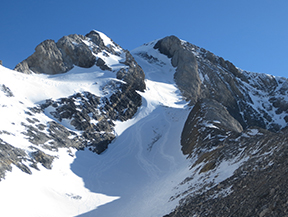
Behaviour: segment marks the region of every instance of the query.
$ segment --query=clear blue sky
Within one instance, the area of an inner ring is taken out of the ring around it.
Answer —
[[[174,35],[193,44],[204,48],[232,62],[236,66],[249,71],[268,73],[278,76],[288,77],[288,0],[179,0],[175,1],[165,0],[100,0],[83,0],[79,1],[73,0],[11,0],[1,2],[0,17],[0,59],[3,60],[3,65],[11,69],[18,63],[33,53],[36,46],[45,39],[52,39],[56,41],[65,35],[77,33],[84,35],[93,29],[103,32],[124,48],[130,50],[150,41],[170,35]]]

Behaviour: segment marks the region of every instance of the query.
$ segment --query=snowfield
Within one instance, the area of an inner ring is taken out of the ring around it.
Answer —
[[[134,118],[125,122],[116,121],[115,132],[117,138],[111,143],[106,151],[100,155],[95,154],[88,150],[78,151],[71,149],[61,149],[55,152],[40,148],[43,152],[58,157],[53,162],[51,171],[38,164],[40,171],[32,169],[32,176],[24,173],[14,165],[11,173],[7,171],[5,179],[0,182],[0,189],[1,215],[6,216],[87,216],[159,216],[169,213],[177,204],[178,200],[169,201],[177,184],[183,180],[189,172],[189,163],[181,152],[180,139],[181,131],[189,111],[173,81],[173,75],[175,71],[167,57],[148,47],[161,64],[152,64],[140,58],[137,59],[146,74],[146,80],[147,90],[142,94],[142,104]],[[22,133],[25,127],[20,124],[26,120],[24,114],[28,107],[32,107],[49,99],[56,99],[68,96],[78,92],[87,91],[99,96],[110,94],[102,90],[104,85],[112,80],[116,80],[114,71],[102,71],[96,66],[86,69],[76,67],[68,73],[56,75],[26,75],[0,66],[1,83],[8,87],[15,96],[7,97],[1,90],[1,121],[0,130],[5,130],[12,133],[0,135],[3,140],[16,147],[23,149],[29,154],[32,145]],[[52,118],[46,110],[47,115],[41,113],[36,117],[43,122],[48,122]],[[124,65],[117,65],[114,56],[109,65],[114,70]],[[106,40],[107,45],[110,40]]]

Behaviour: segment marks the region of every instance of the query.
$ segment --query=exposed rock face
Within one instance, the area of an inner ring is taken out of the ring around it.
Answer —
[[[86,38],[85,37],[78,35],[74,34],[74,35],[65,36],[60,39],[57,43],[57,47],[61,50],[62,53],[64,58],[64,62],[70,63],[70,65],[75,65],[81,67],[88,68],[92,67],[95,63],[96,62],[96,58],[93,54],[89,47],[82,41]]]
[[[66,146],[71,142],[74,144],[82,144],[78,148],[88,147],[95,152],[99,154],[106,150],[109,144],[116,136],[112,133],[114,124],[106,115],[105,113],[101,112],[100,98],[88,92],[83,93],[78,93],[67,98],[63,98],[56,101],[48,100],[47,99],[46,103],[41,105],[42,108],[45,113],[48,113],[56,118],[60,123],[64,120],[68,121],[74,128],[82,132],[82,137],[75,136],[73,142],[70,138],[70,141],[65,141]],[[57,128],[53,127],[50,131],[53,135],[58,136],[62,135],[61,138],[66,140],[67,137],[71,137],[71,133],[67,129],[62,131],[62,128],[60,128],[60,132],[55,132],[55,129],[58,129],[58,124],[54,122],[57,126]],[[57,147],[59,146],[57,143]],[[51,123],[50,126],[51,129]]]
[[[146,86],[144,82],[143,82],[145,78],[145,75],[142,69],[138,64],[130,53],[129,51],[125,51],[126,57],[126,59],[124,63],[127,67],[128,65],[128,69],[122,69],[117,72],[117,78],[126,82],[130,87],[128,88],[131,88],[135,90],[138,90],[142,92],[145,90]]]
[[[119,52],[115,51],[115,47],[118,48],[120,48],[120,46],[113,41],[112,40],[110,41],[114,44],[114,49],[113,46],[107,46],[105,45],[103,40],[98,32],[92,30],[92,31],[85,35],[86,39],[87,38],[97,46],[93,46],[93,52],[97,54],[98,53],[104,50],[114,55],[119,55]]]
[[[3,63],[1,59],[0,61],[0,65],[3,65]]]
[[[212,53],[189,43],[180,40],[174,36],[170,36],[160,40],[155,44],[154,48],[171,58],[172,65],[177,68],[174,76],[176,84],[181,91],[183,96],[192,103],[190,105],[195,105],[199,99],[213,99],[217,101],[221,104],[226,107],[231,116],[235,118],[242,126],[245,129],[251,126],[257,126],[274,131],[279,131],[282,127],[273,121],[271,111],[276,106],[278,114],[287,111],[287,101],[283,100],[279,95],[283,95],[287,90],[285,89],[286,85],[278,84],[274,77],[267,75],[247,72],[239,70],[230,62],[216,56]],[[263,106],[256,108],[256,105],[262,98],[266,98],[269,103],[264,103]],[[250,93],[257,96],[252,100]]]
[[[191,154],[197,152],[202,149],[210,149],[218,146],[220,141],[227,137],[230,133],[239,133],[243,131],[241,124],[234,118],[228,112],[225,107],[215,100],[204,99],[197,102],[190,113],[187,119],[182,132],[181,139],[182,150],[184,154]]]
[[[188,51],[181,45],[181,41],[175,36],[171,36],[160,40],[155,44],[154,48],[159,50],[162,53],[166,55],[171,58],[171,62],[174,67],[177,67],[176,72],[174,76],[176,82],[184,97],[188,98],[192,103],[196,103],[200,93],[200,84],[201,84],[198,72],[198,65],[195,57],[193,53]]]
[[[198,171],[208,175],[211,171],[216,170],[218,164],[225,159],[230,159],[231,162],[235,159],[246,161],[233,173],[233,175],[216,186],[210,183],[204,186],[202,192],[195,192],[186,197],[174,211],[164,217],[201,216],[285,216],[288,213],[287,200],[287,168],[288,164],[287,157],[287,130],[280,134],[270,132],[266,130],[253,128],[243,132],[237,136],[232,136],[220,145],[218,149],[206,153],[193,165],[196,167],[201,164],[201,160],[207,163]],[[187,191],[193,192],[193,188]]]
[[[46,40],[38,45],[35,49],[35,51],[32,55],[22,62],[16,65],[15,70],[18,71],[28,74],[32,72],[37,73],[54,74],[67,72],[69,70],[73,67],[72,63],[66,62],[64,60],[63,56],[61,52],[58,48],[54,40]]]
[[[51,169],[51,165],[53,161],[54,157],[51,156],[46,154],[43,152],[39,150],[36,151],[31,154],[36,161],[41,163],[45,168],[50,169]]]
[[[4,92],[7,97],[13,97],[14,96],[12,92],[9,87],[8,87],[3,84],[4,85],[0,85],[0,90]]]
[[[0,180],[4,178],[6,170],[11,171],[12,169],[11,164],[13,164],[23,171],[31,174],[31,172],[29,168],[22,163],[21,162],[22,160],[26,161],[25,160],[26,155],[24,151],[20,149],[18,149],[12,146],[0,139],[0,150],[1,148],[0,157]],[[1,134],[4,133],[6,132],[1,132]]]
[[[14,70],[28,74],[35,73],[52,74],[58,74],[67,72],[76,66],[87,68],[91,67],[96,64],[103,70],[109,70],[109,67],[101,60],[96,60],[96,58],[92,51],[96,54],[104,50],[110,53],[116,55],[120,55],[113,48],[112,46],[108,47],[105,45],[99,34],[95,31],[92,31],[85,36],[76,34],[65,36],[60,39],[56,43],[52,40],[47,40],[41,43],[35,48],[35,52],[25,60],[18,64],[16,66]],[[115,47],[120,48],[120,46],[115,43]]]
[[[174,79],[182,94],[190,103],[193,107],[184,126],[181,137],[182,152],[191,159],[191,177],[187,177],[180,185],[184,185],[188,188],[171,199],[182,197],[179,206],[171,213],[164,217],[204,216],[283,216],[288,214],[286,189],[287,181],[287,139],[288,107],[287,94],[288,80],[283,78],[279,79],[269,75],[253,73],[239,70],[231,63],[203,49],[186,42],[181,41],[174,36],[170,36],[158,41],[153,47],[170,58],[173,66],[177,67]],[[231,175],[221,179],[221,171],[224,164],[227,171],[236,164],[235,169]],[[215,179],[222,181],[216,184]]]

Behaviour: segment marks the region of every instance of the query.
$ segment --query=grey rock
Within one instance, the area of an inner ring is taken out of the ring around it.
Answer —
[[[168,36],[170,37],[166,37],[160,40],[155,44],[154,49],[159,49],[159,51],[163,54],[167,55],[169,57],[167,58],[172,58],[177,50],[181,47],[181,41],[175,36]],[[174,65],[173,65],[174,67],[176,66]]]
[[[119,53],[114,50],[114,48],[121,48],[120,46],[111,40],[113,44],[113,45],[108,47],[106,46],[105,45],[102,39],[98,33],[96,31],[93,30],[88,33],[89,34],[84,35],[91,40],[96,46],[93,47],[93,52],[97,54],[98,53],[102,50],[104,50],[108,52],[109,53],[116,55],[120,55]]]
[[[6,86],[3,84],[4,85],[0,85],[0,90],[4,92],[7,97],[14,97],[14,95],[10,89],[10,88]]]
[[[200,80],[198,72],[198,65],[195,57],[192,52],[187,51],[189,50],[184,49],[181,43],[180,39],[174,36],[170,36],[160,40],[155,44],[154,48],[159,50],[162,53],[168,56],[171,60],[172,65],[177,68],[175,73],[174,78],[178,87],[181,91],[183,96],[190,100],[193,104],[196,103],[200,93]]]
[[[26,131],[22,133],[28,137],[28,141],[34,144],[38,145],[39,144],[43,144],[47,142],[50,138],[46,133],[44,133],[40,130],[32,125],[27,125],[29,124],[22,123],[23,127],[24,125],[26,129]]]
[[[9,144],[1,139],[0,140],[0,180],[1,180],[6,177],[5,176],[6,171],[11,171],[12,169],[12,164],[13,164],[19,168],[21,170],[26,173],[31,174],[31,170],[26,166],[22,163],[22,161],[26,161],[27,156],[24,150],[17,148],[14,147]],[[0,132],[1,135],[4,132]]]
[[[2,60],[0,60],[0,64],[2,67],[3,63]]]
[[[103,133],[95,132],[87,132],[83,133],[83,135],[86,139],[91,141],[86,146],[92,151],[98,154],[100,154],[105,151],[108,147],[109,144],[115,139],[115,135],[111,133],[107,132]]]
[[[43,152],[39,150],[36,151],[31,153],[32,157],[36,160],[34,161],[41,163],[46,169],[50,169],[52,168],[51,165],[54,159],[54,157],[44,153],[45,152]]]
[[[181,142],[182,150],[183,154],[191,154],[191,153],[204,148],[210,149],[211,148],[219,145],[223,139],[227,137],[227,132],[239,133],[243,131],[241,124],[234,118],[228,112],[225,107],[215,100],[206,99],[202,99],[195,104],[188,117],[185,123],[181,136]],[[209,140],[205,140],[210,133]]]
[[[203,174],[208,173],[216,169],[220,162],[224,160],[240,159],[246,159],[244,163],[234,172],[232,176],[217,185],[212,184],[209,190],[199,191],[200,193],[192,194],[181,201],[179,206],[166,217],[199,216],[283,216],[288,213],[287,198],[287,183],[288,149],[286,145],[288,139],[287,129],[280,133],[274,133],[258,128],[251,128],[238,135],[232,134],[216,149],[211,149],[197,156],[198,160],[194,163],[193,168],[197,167],[205,161],[206,165],[199,169]],[[228,194],[221,196],[221,191],[231,187],[231,191]],[[257,134],[248,133],[257,130]],[[191,180],[195,176],[192,174]],[[209,169],[209,163],[211,164]]]
[[[105,70],[112,71],[112,69],[106,65],[105,61],[103,59],[99,58],[98,58],[96,62],[96,64],[100,69]]]
[[[174,79],[175,79],[177,85],[181,91],[183,96],[189,99],[190,99],[191,103],[196,103],[198,98],[200,94],[200,85],[201,83],[200,78],[198,72],[198,65],[195,56],[190,52],[186,50],[182,49],[176,52],[172,59],[172,63],[174,62],[177,67],[176,72],[174,75]]]
[[[41,43],[35,48],[35,52],[25,60],[18,64],[17,65],[14,70],[28,74],[32,72],[39,74],[40,73],[50,74],[54,74],[63,73],[68,71],[73,68],[73,65],[66,62],[64,62],[63,56],[61,52],[58,48],[54,40],[45,40],[45,41]]]
[[[91,30],[93,31],[91,31],[87,34],[85,36],[89,38],[90,38],[90,40],[94,43],[99,46],[99,48],[103,50],[104,49],[106,49],[106,47],[102,39],[99,34],[95,31]],[[96,53],[98,53],[97,51]]]
[[[74,35],[65,36],[60,39],[57,43],[57,47],[61,50],[62,53],[64,58],[64,62],[71,63],[77,66],[81,67],[88,68],[92,67],[95,63],[96,59],[92,52],[86,44],[82,41],[85,37],[78,35],[74,34]]]
[[[263,74],[249,73],[237,69],[232,63],[217,56],[210,52],[189,43],[181,41],[176,36],[170,36],[160,40],[155,44],[154,48],[171,58],[171,63],[176,69],[174,76],[175,82],[186,100],[190,101],[190,105],[195,105],[198,100],[210,98],[217,101],[227,108],[228,113],[232,116],[242,125],[244,130],[252,126],[256,126],[274,131],[279,131],[282,127],[275,123],[272,118],[273,114],[270,114],[272,103],[279,107],[272,106],[277,109],[276,114],[280,114],[287,111],[288,102],[283,99],[280,107],[279,102],[287,95],[288,85],[283,85],[279,89],[279,85],[274,77]],[[254,88],[255,94],[259,93],[266,97],[270,96],[271,105],[266,103],[262,109],[256,109],[245,86],[247,84]],[[282,94],[283,97],[275,100],[275,94]],[[284,84],[287,80],[283,78]],[[197,52],[197,56],[193,55]]]
[[[63,37],[56,43],[52,40],[46,40],[38,45],[35,49],[35,52],[30,56],[28,58],[17,64],[14,70],[28,74],[35,73],[54,74],[58,74],[67,72],[72,69],[74,65],[81,67],[87,68],[91,67],[96,64],[103,70],[112,70],[99,58],[96,63],[96,58],[92,52],[97,53],[96,54],[103,51],[105,55],[109,55],[109,53],[115,55],[121,55],[115,48],[121,49],[121,47],[112,41],[110,42],[113,44],[106,46],[100,36],[96,31],[92,31],[85,36],[76,34],[73,34]],[[93,42],[89,48],[84,41],[85,40],[91,42]]]
[[[284,96],[280,96],[278,97],[271,97],[269,100],[269,102],[271,102],[273,106],[273,107],[277,109],[276,112],[276,114],[280,114],[284,112],[285,112],[287,113],[288,109],[288,102],[286,101],[285,100]]]
[[[126,57],[124,64],[128,66],[128,69],[122,69],[118,71],[116,76],[118,80],[119,79],[124,81],[127,83],[126,88],[128,88],[134,90],[138,90],[142,92],[146,89],[146,86],[144,81],[145,77],[145,73],[135,60],[134,58],[129,51],[125,51]]]
[[[114,127],[114,124],[107,112],[104,108],[99,108],[100,98],[88,92],[84,92],[75,94],[67,98],[62,98],[56,101],[51,100],[47,100],[46,103],[41,105],[43,112],[47,108],[51,106],[56,110],[50,113],[59,121],[59,123],[53,122],[49,123],[49,127],[48,131],[49,133],[48,137],[54,141],[52,145],[56,148],[61,147],[74,147],[81,149],[88,146],[90,150],[100,154],[107,149],[108,145],[112,142],[115,136],[112,132]],[[66,119],[76,129],[82,131],[82,135],[79,137],[75,135],[74,139],[71,139],[71,132],[61,125],[62,119]],[[95,122],[99,122],[96,125]]]
[[[25,74],[31,74],[32,72],[29,67],[27,61],[28,60],[23,60],[23,61],[19,63],[15,66],[14,70],[21,72]]]

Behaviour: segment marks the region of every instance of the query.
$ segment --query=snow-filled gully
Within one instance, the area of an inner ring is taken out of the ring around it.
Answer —
[[[142,94],[142,104],[134,118],[124,122],[116,121],[115,132],[117,136],[104,153],[98,155],[88,150],[81,151],[61,149],[57,152],[42,150],[56,157],[50,171],[38,164],[39,171],[33,169],[32,175],[24,173],[14,165],[11,173],[7,171],[5,179],[0,182],[0,193],[1,215],[8,217],[13,216],[69,217],[76,216],[135,217],[162,216],[170,212],[178,203],[179,199],[168,202],[171,196],[175,195],[177,190],[175,187],[189,175],[189,162],[181,152],[180,137],[183,126],[190,109],[187,107],[174,83],[173,76],[175,69],[171,66],[170,59],[148,46],[146,51],[150,55],[156,56],[161,64],[152,64],[134,55],[136,60],[144,70],[146,77],[146,91]],[[46,99],[55,99],[83,91],[88,91],[102,97],[101,87],[114,76],[113,72],[102,72],[96,66],[88,69],[83,69],[76,67],[68,73],[53,76],[41,75],[26,75],[18,73],[0,66],[0,73],[1,82],[9,87],[15,96],[10,98],[3,97],[2,104],[11,105],[11,109],[6,111],[10,117],[16,117],[12,120],[7,120],[4,125],[0,125],[1,130],[5,129],[15,133],[10,135],[5,135],[1,137],[25,150],[31,145],[23,135],[23,126],[16,121],[26,120],[21,115],[27,106],[32,107]],[[44,123],[51,120],[46,114],[40,114],[36,117]],[[15,130],[14,121],[19,128]],[[145,51],[145,47],[139,50]]]
[[[161,216],[170,212],[177,204],[178,200],[168,202],[178,184],[182,181],[189,172],[189,163],[181,152],[180,139],[181,132],[189,111],[186,107],[186,102],[182,100],[180,95],[177,95],[178,91],[174,84],[159,82],[159,77],[153,80],[153,76],[146,74],[146,77],[151,78],[146,80],[147,89],[145,93],[141,93],[143,100],[143,104],[133,119],[123,123],[115,123],[118,136],[109,146],[108,150],[99,156],[95,157],[95,155],[87,150],[76,152],[77,156],[71,166],[72,171],[78,176],[82,177],[86,187],[92,192],[103,194],[117,198],[112,202],[96,208],[89,212],[78,216],[117,216],[121,217],[134,216]],[[155,71],[150,69],[151,65],[144,65],[142,62],[142,69],[149,71],[153,71],[154,75],[159,76]],[[173,73],[170,72],[165,79],[173,80]]]

